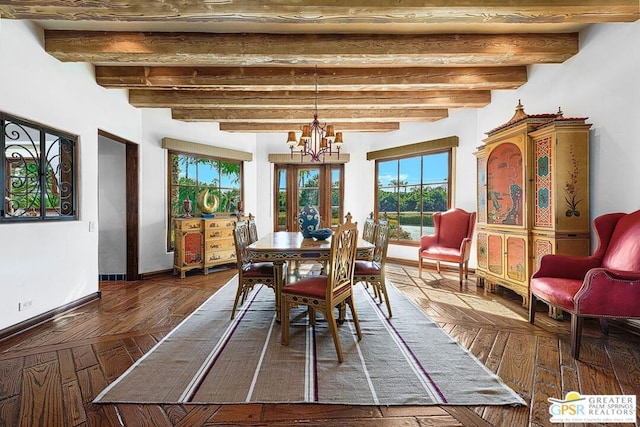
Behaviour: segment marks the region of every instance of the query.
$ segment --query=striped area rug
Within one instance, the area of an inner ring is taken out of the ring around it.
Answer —
[[[358,283],[354,289],[363,337],[358,343],[351,318],[339,327],[345,360],[342,364],[338,363],[331,335],[324,320],[316,322],[315,327],[309,326],[305,308],[292,313],[290,343],[288,347],[280,344],[281,329],[274,316],[274,292],[266,287],[257,287],[237,313],[234,321],[229,318],[238,279],[232,279],[98,396],[93,403],[218,404],[259,402],[264,403],[310,403],[364,405],[514,405],[526,404],[521,398],[445,332],[392,285],[388,284],[394,317],[386,318],[386,309],[372,298],[371,292]]]

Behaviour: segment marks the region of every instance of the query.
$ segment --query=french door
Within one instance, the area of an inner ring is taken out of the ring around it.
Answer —
[[[343,164],[275,164],[275,176],[274,231],[299,231],[297,216],[302,207],[309,205],[317,208],[320,213],[320,228],[334,227],[343,222],[343,174],[344,169]]]

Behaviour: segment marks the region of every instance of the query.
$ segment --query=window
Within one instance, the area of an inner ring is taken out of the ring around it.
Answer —
[[[441,151],[401,158],[376,160],[376,178],[377,182],[376,201],[377,215],[387,214],[390,225],[390,240],[401,242],[419,241],[421,235],[433,233],[433,223],[432,216],[434,212],[447,210],[450,205],[451,182],[450,178],[451,162],[451,148]]]
[[[0,221],[5,222],[13,221],[66,220],[77,220],[76,167],[76,153],[77,137],[0,113],[0,123],[2,130],[0,134],[0,144],[2,148],[2,156],[0,160],[0,173],[3,183],[0,189],[0,198],[3,202],[0,211]]]
[[[185,215],[185,200],[190,200],[190,215],[197,216],[207,212],[202,212],[200,206],[206,207],[206,211],[217,212],[238,212],[238,204],[242,196],[242,161],[225,160],[207,156],[168,151],[169,168],[169,195],[168,248],[170,252],[174,247],[174,218]],[[200,197],[201,203],[197,203]]]

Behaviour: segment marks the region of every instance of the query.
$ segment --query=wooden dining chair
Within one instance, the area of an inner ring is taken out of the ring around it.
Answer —
[[[281,292],[281,320],[282,332],[281,345],[289,345],[289,318],[291,309],[300,305],[306,305],[308,309],[309,320],[311,324],[315,324],[316,311],[321,311],[329,326],[333,339],[339,362],[343,362],[343,354],[339,338],[335,313],[335,307],[345,304],[349,306],[359,341],[362,336],[353,297],[353,277],[355,262],[358,232],[356,223],[351,223],[351,215],[348,213],[346,222],[338,227],[332,237],[330,253],[326,276],[311,276],[284,287]]]
[[[237,221],[234,231],[234,239],[236,251],[236,257],[238,273],[238,286],[231,314],[231,319],[234,318],[237,307],[245,302],[247,296],[256,284],[263,284],[273,289],[277,298],[276,285],[276,270],[272,262],[251,262],[248,255],[247,246],[250,244],[249,239],[249,228],[247,222],[243,221]]]
[[[389,237],[389,229],[388,222],[384,220],[380,220],[376,226],[376,230],[374,242],[375,246],[373,254],[373,259],[369,261],[365,260],[356,260],[354,271],[354,283],[364,282],[366,284],[371,284],[375,296],[382,303],[384,297],[389,317],[392,317],[392,312],[386,285],[385,267]]]
[[[370,243],[374,243],[375,235],[375,221],[373,217],[373,212],[365,219],[363,229],[362,239]]]
[[[258,233],[255,218],[250,212],[249,214],[247,224],[248,224],[249,238],[249,244],[253,243],[258,240]]]

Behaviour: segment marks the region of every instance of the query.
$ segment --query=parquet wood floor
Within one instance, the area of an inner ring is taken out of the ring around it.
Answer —
[[[542,304],[534,326],[529,324],[520,298],[506,290],[490,293],[476,287],[474,278],[469,279],[460,291],[455,273],[443,276],[427,269],[419,280],[416,267],[388,263],[388,278],[528,402],[528,407],[462,407],[450,406],[410,407],[378,407],[282,404],[218,405],[95,405],[90,402],[108,384],[114,380],[236,273],[233,269],[203,275],[194,273],[182,280],[167,273],[136,282],[101,282],[102,298],[13,337],[0,342],[0,426],[283,426],[298,425],[331,427],[336,426],[550,426],[547,397],[563,398],[568,391],[578,391],[583,394],[640,394],[640,338],[628,327],[613,323],[608,337],[601,334],[595,321],[586,321],[580,362],[571,359],[569,345],[569,321],[556,321],[544,315],[545,308]]]

